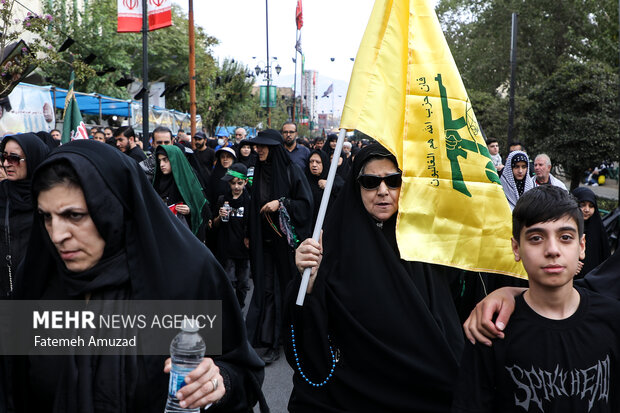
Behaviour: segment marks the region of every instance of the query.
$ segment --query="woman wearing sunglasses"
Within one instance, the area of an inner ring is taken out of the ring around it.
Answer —
[[[303,307],[296,306],[295,301],[300,281],[291,282],[287,291],[287,330],[286,351],[288,360],[294,370],[294,388],[288,407],[293,412],[327,411],[332,412],[446,412],[450,410],[452,387],[463,342],[462,332],[449,285],[457,270],[441,266],[401,260],[396,240],[395,230],[402,177],[395,157],[380,144],[372,144],[361,150],[354,160],[351,172],[326,219],[321,245],[310,239],[305,240],[296,251],[296,265],[301,272],[304,267],[314,267]]]
[[[3,167],[7,178],[0,183],[0,293],[3,298],[7,298],[12,294],[16,269],[26,252],[26,247],[33,221],[33,205],[30,193],[32,175],[37,166],[43,161],[49,152],[48,146],[35,134],[29,133],[17,135],[7,136],[0,144],[0,155]]]

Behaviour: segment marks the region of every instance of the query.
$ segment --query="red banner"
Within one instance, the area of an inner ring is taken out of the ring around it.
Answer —
[[[297,30],[299,30],[302,28],[303,24],[302,2],[302,1],[303,0],[297,0],[296,15],[296,20]]]
[[[142,28],[142,0],[118,0],[118,32],[141,32]],[[149,32],[150,31],[170,26],[172,25],[171,6],[171,0],[144,0],[148,2]]]

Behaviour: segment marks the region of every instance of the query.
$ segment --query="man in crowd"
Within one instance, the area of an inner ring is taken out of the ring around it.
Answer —
[[[156,160],[154,155],[156,148],[160,145],[171,145],[173,142],[172,133],[170,129],[162,126],[157,126],[153,132],[152,151],[146,159],[139,163],[141,167],[146,174],[150,181],[152,181],[155,173],[156,164]]]
[[[246,139],[247,133],[247,132],[244,127],[240,127],[235,130],[235,146],[239,144],[242,140]]]
[[[536,156],[534,163],[534,169],[535,175],[531,178],[534,187],[548,184],[559,187],[565,190],[567,190],[563,182],[562,182],[550,173],[552,165],[549,156],[543,153]]]
[[[316,139],[315,137],[313,149],[322,150],[323,146],[324,146],[325,140],[323,137],[317,137]]]
[[[285,147],[288,152],[291,161],[300,167],[302,171],[305,171],[310,154],[310,150],[304,146],[297,144],[297,125],[293,122],[286,122],[282,127],[282,133]]]
[[[146,156],[142,150],[137,146],[136,141],[136,137],[133,128],[129,126],[125,126],[117,129],[114,134],[114,138],[116,141],[116,145],[118,149],[135,160],[139,163],[145,160]]]
[[[207,178],[210,174],[215,162],[215,151],[207,146],[206,141],[206,135],[202,132],[197,132],[194,137],[195,147],[195,155],[198,161],[202,166]]]
[[[229,138],[226,134],[226,136],[222,133],[221,133],[217,135],[218,140],[218,144],[215,149],[215,151],[216,151],[221,148],[226,147],[231,147],[233,142],[229,142]]]
[[[99,129],[96,125],[89,130],[89,134],[88,138],[91,139],[95,138],[94,137],[95,131],[96,133]]]
[[[351,155],[352,145],[352,143],[347,141],[346,140],[343,144],[342,151],[345,157],[345,159],[349,159]]]
[[[59,141],[61,140],[61,134],[60,130],[56,129],[54,129],[50,132],[52,137],[52,138]]]
[[[520,142],[514,142],[510,144],[509,149],[509,153],[515,151],[524,151],[523,146]]]
[[[187,148],[191,148],[191,140],[189,135],[187,135],[183,129],[179,129],[177,136],[176,142],[182,145]]]
[[[501,173],[504,167],[501,156],[499,153],[499,142],[495,138],[491,138],[487,140],[487,147],[491,156],[492,161],[498,173],[502,174]]]
[[[98,129],[94,134],[93,139],[100,142],[104,143],[106,142],[105,135],[103,131],[104,130]]]

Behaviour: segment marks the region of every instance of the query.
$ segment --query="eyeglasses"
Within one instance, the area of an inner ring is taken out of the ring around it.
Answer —
[[[398,172],[385,176],[381,177],[381,176],[365,174],[358,176],[357,180],[362,188],[369,190],[373,190],[378,188],[381,184],[381,182],[385,182],[386,186],[391,189],[401,188],[402,182],[402,172]]]
[[[15,165],[19,164],[21,161],[25,161],[26,159],[14,154],[9,154],[5,152],[1,154],[0,155],[0,160],[3,164],[6,161],[8,164]]]

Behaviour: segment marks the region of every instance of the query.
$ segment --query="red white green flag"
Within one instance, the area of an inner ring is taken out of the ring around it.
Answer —
[[[74,86],[75,74],[72,70],[69,87],[65,101],[65,108],[63,116],[63,128],[61,140],[61,145],[77,139],[88,139],[88,134],[79,109],[74,93]]]

